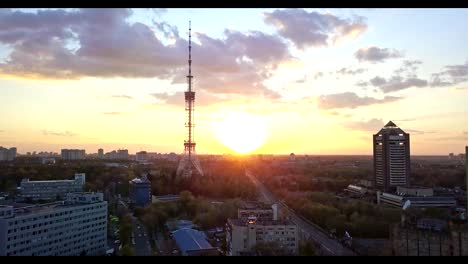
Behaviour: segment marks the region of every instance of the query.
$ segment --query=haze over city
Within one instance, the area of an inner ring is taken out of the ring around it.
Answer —
[[[391,120],[412,135],[411,149],[413,155],[445,155],[450,152],[460,153],[468,137],[467,107],[468,93],[468,59],[466,26],[468,19],[467,9],[115,9],[2,9],[0,13],[0,98],[0,145],[17,147],[20,153],[45,150],[58,151],[62,148],[82,148],[91,153],[102,147],[106,149],[128,148],[131,153],[142,150],[180,153],[184,130],[183,92],[186,88],[188,19],[192,19],[194,88],[197,93],[195,113],[197,152],[210,154],[235,153],[372,154],[371,136]]]

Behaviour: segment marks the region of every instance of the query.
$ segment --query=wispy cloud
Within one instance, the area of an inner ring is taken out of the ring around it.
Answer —
[[[368,70],[367,69],[361,68],[356,69],[348,68],[345,67],[335,72],[338,74],[345,75],[354,75],[352,76],[363,73]]]
[[[356,121],[344,122],[340,125],[351,130],[363,131],[368,132],[376,132],[384,126],[384,123],[382,119],[378,119],[374,118],[373,119],[360,121]]]
[[[425,131],[410,129],[403,129],[404,131],[408,133],[412,133],[418,135],[429,134],[433,134],[437,132],[435,131]]]
[[[388,59],[395,58],[399,58],[403,56],[402,52],[399,51],[394,49],[382,48],[371,46],[373,47],[369,47],[361,48],[355,52],[354,56],[360,61],[367,61],[373,63],[383,62],[384,61]]]
[[[116,98],[129,99],[133,99],[133,97],[128,95],[113,95],[110,97]]]
[[[402,99],[402,97],[386,96],[382,99],[378,99],[371,97],[361,97],[354,93],[350,92],[346,92],[344,93],[333,94],[327,95],[323,95],[318,98],[318,107],[321,109],[347,108],[356,108],[362,106],[377,104],[390,103]]]
[[[42,130],[42,134],[46,136],[54,136],[69,137],[73,137],[77,135],[79,135],[70,131],[66,131],[62,132],[56,131]]]

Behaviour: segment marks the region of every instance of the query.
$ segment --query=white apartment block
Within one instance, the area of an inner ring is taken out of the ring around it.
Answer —
[[[9,149],[5,148],[1,146],[0,147],[0,161],[11,161],[15,159],[17,154],[17,149],[13,147]]]
[[[20,184],[20,193],[19,197],[23,199],[30,199],[33,201],[43,200],[47,200],[64,199],[67,193],[74,192],[82,192],[84,187],[85,181],[85,173],[76,173],[74,180],[61,180],[31,181],[28,179],[23,179]]]
[[[103,193],[69,193],[65,201],[39,205],[17,207],[13,206],[0,206],[0,256],[74,256],[83,254],[90,255],[104,255],[106,250],[107,226],[107,202],[103,200]]]
[[[62,149],[61,152],[61,158],[64,160],[83,160],[87,157],[86,156],[85,150],[73,149]]]

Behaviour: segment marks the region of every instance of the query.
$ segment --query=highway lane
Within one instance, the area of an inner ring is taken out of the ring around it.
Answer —
[[[289,213],[290,220],[294,222],[305,235],[309,238],[320,244],[322,248],[326,255],[347,256],[352,256],[356,255],[354,252],[347,248],[337,241],[329,237],[323,229],[294,212],[294,210],[290,208],[285,204],[277,199],[276,198],[273,193],[270,192],[250,171],[246,170],[246,174],[258,188],[265,201],[269,203],[278,203],[278,209],[284,208],[288,209]]]

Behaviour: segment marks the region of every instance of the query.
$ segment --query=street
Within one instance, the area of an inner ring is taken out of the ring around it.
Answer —
[[[143,225],[140,223],[136,217],[132,216],[133,225],[132,242],[134,249],[134,255],[137,256],[150,256],[152,255],[151,250],[151,245],[150,247],[148,236]]]
[[[320,244],[322,248],[328,255],[345,256],[352,256],[356,255],[354,252],[347,248],[337,241],[331,238],[319,227],[298,215],[284,203],[277,200],[275,196],[253,175],[250,171],[246,170],[246,176],[249,177],[256,186],[262,195],[265,202],[278,204],[278,209],[280,210],[284,208],[288,209],[289,213],[290,220],[295,223],[302,232],[309,238]]]

